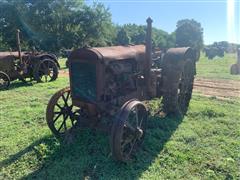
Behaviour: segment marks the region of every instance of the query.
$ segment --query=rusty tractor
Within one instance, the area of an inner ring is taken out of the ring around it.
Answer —
[[[237,63],[232,65],[230,71],[232,75],[236,75],[240,74],[240,48],[238,48],[237,51]]]
[[[135,151],[141,144],[144,138],[147,126],[148,111],[144,101],[157,97],[162,98],[163,106],[159,114],[166,115],[170,114],[183,115],[186,113],[192,93],[195,70],[196,55],[192,49],[187,47],[181,48],[171,48],[165,53],[160,51],[157,58],[152,59],[152,43],[151,39],[152,21],[149,17],[147,23],[146,45],[139,45],[119,46],[92,48],[82,48],[72,51],[69,57],[69,68],[70,86],[62,89],[54,94],[50,100],[47,107],[46,117],[47,123],[50,129],[55,136],[65,140],[74,135],[77,129],[86,127],[106,131],[110,136],[110,144],[113,158],[117,160],[125,162],[131,159]]]
[[[26,82],[26,78],[34,79],[38,82],[44,82],[53,81],[57,79],[58,75],[59,64],[57,60],[57,57],[53,54],[34,52],[23,52],[21,51],[19,35],[19,29],[17,32],[17,38],[18,52],[0,52],[0,90],[7,89],[9,86],[11,81],[18,79]]]

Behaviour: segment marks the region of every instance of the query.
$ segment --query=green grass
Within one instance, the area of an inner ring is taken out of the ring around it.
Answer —
[[[212,60],[207,59],[202,53],[202,55],[197,63],[197,77],[212,78],[217,79],[240,80],[240,75],[231,75],[230,73],[230,69],[231,65],[236,63],[237,59],[236,54],[225,54],[224,58],[216,57]]]
[[[62,70],[66,69],[66,60],[68,59],[64,58],[59,58],[58,60],[60,67],[60,69],[64,69]]]
[[[0,179],[113,179],[229,179],[240,179],[239,169],[240,159],[240,103],[239,99],[221,100],[214,98],[210,98],[193,95],[188,113],[183,119],[172,119],[168,118],[162,119],[150,115],[147,134],[143,146],[131,163],[125,164],[114,161],[111,157],[109,143],[109,136],[103,133],[92,131],[87,129],[79,132],[77,137],[73,144],[68,145],[60,143],[51,133],[45,121],[45,114],[48,101],[53,94],[58,90],[67,86],[69,82],[67,78],[59,78],[57,81],[44,84],[30,83],[27,85],[20,82],[14,82],[9,90],[0,92],[0,168]],[[152,100],[150,104],[153,111],[155,110],[159,100]],[[206,71],[200,68],[205,67],[201,63],[202,67],[198,65],[198,71]]]

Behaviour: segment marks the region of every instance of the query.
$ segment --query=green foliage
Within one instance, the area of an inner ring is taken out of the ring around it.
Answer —
[[[176,45],[179,47],[186,47],[188,46],[199,50],[203,48],[203,28],[202,28],[200,23],[194,20],[185,19],[177,22],[176,36]]]
[[[126,45],[130,44],[130,38],[127,32],[124,28],[120,28],[120,29],[117,34],[116,41],[118,45]]]
[[[16,29],[20,29],[22,33],[22,41],[26,41],[27,46],[32,47],[33,45],[37,49],[51,51],[58,51],[63,48],[68,49],[75,47],[80,47],[88,45],[91,46],[105,46],[111,44],[113,33],[112,34],[113,29],[111,19],[111,15],[103,5],[95,2],[92,7],[84,5],[82,1],[62,0],[49,0],[23,1],[13,0],[8,2],[0,1],[0,29],[3,34],[3,41],[15,50],[16,48]]]
[[[9,48],[7,44],[3,41],[3,38],[1,34],[0,35],[0,51],[3,51]]]
[[[122,42],[120,41],[128,42],[128,39],[129,39],[130,39],[130,43],[133,44],[137,45],[140,44],[145,44],[146,30],[146,26],[133,24],[125,24],[125,25],[117,27],[119,33],[120,32],[123,34],[121,38],[118,37],[116,40],[116,44],[121,44]],[[164,49],[172,47],[175,47],[175,34],[168,34],[168,33],[164,31],[153,27],[152,30],[152,37],[153,47],[156,48]],[[127,39],[126,35],[130,37],[128,38]],[[121,32],[121,31],[125,31],[126,32]],[[122,37],[123,39],[123,40],[121,39]]]

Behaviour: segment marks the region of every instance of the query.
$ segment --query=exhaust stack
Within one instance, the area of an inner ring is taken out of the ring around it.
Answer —
[[[152,24],[153,20],[150,17],[146,20],[147,24],[146,40],[145,55],[145,76],[147,88],[147,94],[150,94],[151,88],[151,74],[152,58]]]
[[[17,42],[18,54],[20,61],[21,65],[22,63],[22,58],[21,51],[20,40],[20,36],[19,35],[20,31],[21,30],[17,29]]]

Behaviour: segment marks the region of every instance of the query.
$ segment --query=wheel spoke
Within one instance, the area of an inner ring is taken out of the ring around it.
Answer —
[[[67,130],[66,121],[65,119],[64,124],[64,130],[66,131]],[[68,116],[69,115],[66,115],[66,120]]]
[[[142,116],[140,122],[139,127],[143,127],[142,126],[143,117]]]
[[[57,131],[59,132],[63,126],[64,124],[64,120],[61,125]]]
[[[70,92],[68,92],[66,97],[66,101],[68,101],[70,94]],[[72,104],[71,106],[73,106]]]
[[[57,103],[56,104],[56,105],[60,110],[64,109]]]
[[[62,128],[64,126],[65,131],[66,129],[66,121],[68,117],[68,115],[64,115],[63,113],[63,121],[61,125],[57,131],[59,132]]]
[[[131,148],[128,154],[129,157],[136,143],[137,139],[133,139],[135,140],[131,143]]]
[[[135,129],[127,120],[125,123],[125,127],[130,129],[132,131],[130,132],[135,132],[136,131],[136,127]]]
[[[67,98],[63,95],[62,94],[62,98],[65,104],[65,106],[68,106],[68,102],[67,104],[68,98],[69,96],[67,94]],[[68,93],[69,93],[69,92],[68,91]]]
[[[58,120],[57,119],[63,114],[60,112],[57,117],[53,120],[53,124],[54,123]]]
[[[131,143],[132,139],[133,141],[133,136],[132,138],[128,137],[128,138],[124,140],[122,145],[121,146],[124,151],[124,147],[128,144]]]

